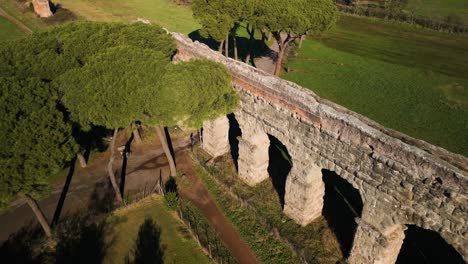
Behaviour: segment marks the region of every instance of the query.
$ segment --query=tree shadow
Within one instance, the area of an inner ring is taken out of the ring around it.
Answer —
[[[219,47],[220,44],[221,43],[215,40],[210,37],[207,38],[202,36],[200,33],[200,29],[193,31],[192,32],[188,34],[189,38],[193,41],[197,41],[206,45],[210,48],[217,51]]]
[[[111,212],[116,208],[115,203],[115,196],[114,192],[110,183],[106,181],[102,181],[104,182],[99,182],[95,183],[94,189],[90,200],[88,204],[88,210],[96,214],[107,214]]]
[[[234,114],[230,114],[226,117],[228,117],[229,123],[229,128],[228,137],[230,146],[230,150],[231,154],[236,170],[238,170],[239,147],[239,141],[237,138],[242,136],[242,132],[240,128],[239,124],[236,119]]]
[[[51,224],[51,227],[53,227],[58,223],[65,201],[71,182],[72,179],[75,171],[77,157],[76,159],[76,156],[70,161],[69,166],[69,171],[60,196]]]
[[[78,144],[83,152],[84,152],[83,156],[85,157],[86,161],[88,161],[91,151],[95,150],[99,152],[104,152],[107,148],[107,144],[103,140],[107,135],[109,130],[104,127],[100,126],[92,126],[90,130],[86,131],[82,129],[76,122],[73,126],[72,134],[75,140]]]
[[[119,187],[122,198],[124,198],[125,184],[126,178],[126,174],[128,159],[131,153],[131,144],[134,138],[133,132],[127,142],[126,141],[125,147],[122,154],[122,165],[120,181],[120,185]]]
[[[106,236],[111,227],[107,221],[96,221],[89,213],[78,213],[68,217],[62,221],[60,223],[57,227],[55,234],[57,244],[55,254],[55,263],[102,263],[104,257],[107,249],[112,245],[113,241],[111,238],[106,240]]]
[[[284,201],[286,180],[289,173],[293,166],[291,158],[288,152],[286,147],[276,138],[268,134],[270,140],[269,153],[269,159],[268,172],[273,185],[278,195],[280,203],[282,210],[284,207]]]
[[[170,152],[171,156],[172,155],[174,162],[175,165],[177,165],[176,158],[174,150],[172,143],[172,142],[169,131],[167,127],[164,127],[164,130],[167,142]]]
[[[161,229],[151,218],[146,218],[144,222],[140,227],[137,238],[135,243],[134,254],[134,264],[157,264],[164,263],[164,254],[165,248],[161,242]]]
[[[338,175],[335,172],[323,169],[322,172],[322,177],[325,184],[325,194],[324,199],[323,214],[330,227],[336,236],[344,257],[348,257],[352,246],[357,225],[355,218],[361,216],[363,207],[363,203],[358,190],[356,189],[349,183]]]
[[[204,37],[200,34],[200,30],[195,30],[188,35],[191,40],[205,44],[213,50],[218,51],[220,43],[217,41],[209,37],[208,38]],[[262,39],[255,39],[252,44],[251,52],[252,56],[251,57],[251,62],[254,66],[254,59],[258,57],[262,56],[270,50],[270,49]],[[249,44],[249,38],[236,36],[238,52],[239,59],[245,62],[246,58],[248,54]],[[229,54],[234,54],[233,49],[234,49],[233,44],[232,37],[230,37]]]
[[[170,177],[166,183],[164,185],[164,190],[167,194],[167,192],[172,192],[176,193],[178,192],[178,188],[177,183],[174,177]]]
[[[40,256],[38,250],[38,245],[45,240],[43,231],[39,225],[31,223],[27,225],[15,233],[10,235],[8,239],[1,245],[0,250],[0,258],[2,263],[41,263]]]
[[[408,263],[415,264],[423,263],[426,264],[447,263],[460,264],[464,263],[462,256],[435,231],[424,229],[414,225],[408,225],[408,228],[405,232],[405,238],[396,262],[398,264],[404,264]]]

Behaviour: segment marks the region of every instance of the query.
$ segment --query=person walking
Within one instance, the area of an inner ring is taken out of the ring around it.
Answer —
[[[193,133],[190,134],[191,146],[191,150],[193,153],[193,147],[195,144],[195,138],[193,134]]]

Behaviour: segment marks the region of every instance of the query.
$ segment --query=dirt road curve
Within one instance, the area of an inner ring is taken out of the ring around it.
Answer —
[[[178,158],[181,159],[179,169],[183,171],[188,176],[191,183],[191,188],[180,194],[193,202],[201,211],[208,220],[213,228],[219,233],[220,238],[240,264],[251,264],[260,263],[253,252],[249,247],[246,242],[242,239],[237,231],[223,214],[209,193],[206,187],[193,168],[192,162],[187,155]]]
[[[2,16],[4,17],[16,25],[20,29],[24,32],[29,34],[32,33],[32,30],[27,27],[22,23],[13,17],[11,16],[7,13],[1,8],[0,9],[0,16]]]

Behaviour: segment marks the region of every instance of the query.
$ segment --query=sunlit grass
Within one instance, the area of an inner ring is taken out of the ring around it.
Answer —
[[[18,39],[23,37],[27,35],[25,33],[19,29],[16,25],[9,21],[5,18],[1,16],[0,17],[0,42]]]
[[[460,154],[468,156],[468,78],[466,74],[468,70],[468,38],[409,28],[403,25],[383,23],[375,20],[343,16],[336,29],[317,40],[306,40],[296,56],[289,59],[287,66],[290,70],[283,78],[293,81],[310,89],[319,95],[364,115],[386,126]]]
[[[160,196],[154,196],[128,208],[116,212],[106,220],[116,223],[111,231],[106,238],[107,242],[113,241],[106,253],[103,263],[124,263],[126,256],[133,257],[131,252],[134,248],[139,228],[146,218],[150,218],[154,220],[156,224],[160,226],[162,231],[161,236],[161,241],[164,246],[164,263],[176,263],[195,264],[210,263],[208,258],[203,254],[201,249],[195,241],[193,240],[188,231],[177,218],[174,212],[169,210],[164,204]]]

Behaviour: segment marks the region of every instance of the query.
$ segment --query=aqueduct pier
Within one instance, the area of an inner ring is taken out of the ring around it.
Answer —
[[[323,213],[326,176],[323,171],[333,172],[357,190],[362,202],[361,210],[354,220],[356,224],[353,241],[348,254],[348,263],[395,263],[402,247],[405,236],[411,235],[410,229],[415,232],[430,232],[429,240],[436,236],[455,252],[460,259],[453,259],[453,263],[468,261],[467,195],[468,177],[468,159],[464,157],[394,131],[336,104],[320,98],[309,90],[271,75],[240,62],[224,57],[203,44],[195,42],[180,34],[172,33],[177,42],[178,50],[175,60],[188,60],[194,58],[206,58],[225,64],[232,76],[232,84],[240,93],[241,103],[234,115],[243,134],[238,139],[238,175],[246,184],[254,185],[268,178],[268,171],[270,138],[275,138],[285,146],[292,163],[285,182],[283,212],[302,226],[307,225]],[[227,116],[204,124],[204,149],[215,157],[229,152],[228,133],[230,126]]]

